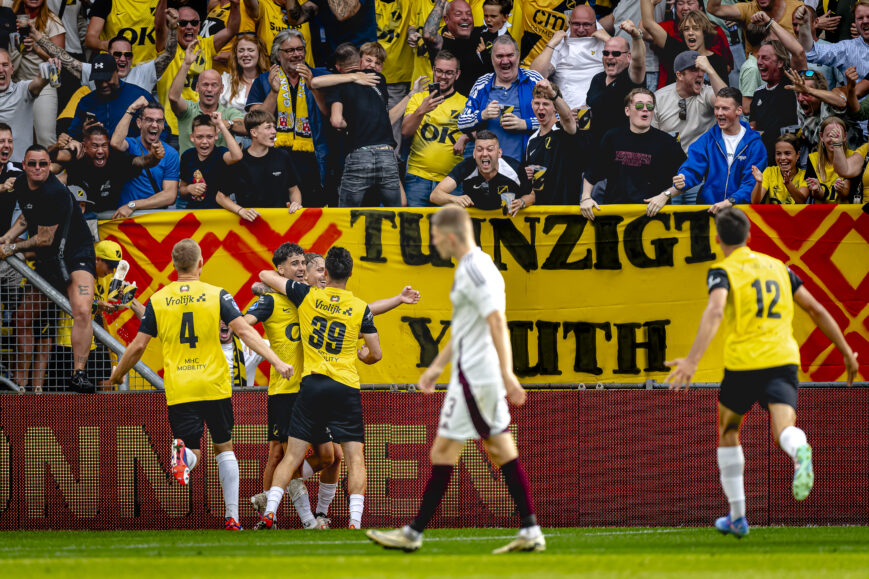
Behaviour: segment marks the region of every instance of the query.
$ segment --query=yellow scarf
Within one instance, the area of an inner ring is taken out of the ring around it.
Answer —
[[[296,151],[314,152],[314,147],[308,113],[305,79],[300,77],[296,97],[295,115],[294,116],[289,82],[283,70],[279,70],[279,75],[281,83],[281,89],[277,104],[278,115],[277,124],[276,146],[290,148]]]

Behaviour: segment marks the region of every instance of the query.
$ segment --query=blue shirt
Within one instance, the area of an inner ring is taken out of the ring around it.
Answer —
[[[508,131],[501,127],[500,118],[489,120],[487,128],[497,135],[503,155],[514,159],[524,159],[525,139],[527,135],[522,132]],[[521,118],[520,110],[519,85],[515,81],[508,89],[497,86],[492,87],[489,94],[489,102],[497,101],[502,110],[506,106],[513,107],[511,113]]]
[[[118,91],[113,97],[108,100],[102,99],[97,92],[93,91],[82,97],[76,108],[75,114],[68,130],[68,134],[79,141],[82,137],[82,130],[87,112],[95,114],[97,119],[106,129],[111,136],[117,124],[131,104],[141,96],[146,97],[149,101],[153,101],[152,95],[140,87],[121,81]],[[131,122],[129,132],[131,136],[136,136],[140,133],[135,122]]]
[[[148,176],[149,171],[159,192],[163,188],[163,181],[178,181],[180,172],[178,152],[168,144],[161,141],[165,152],[164,156],[157,166],[144,170],[137,176],[127,182],[124,186],[121,193],[120,206],[125,205],[130,201],[134,201],[151,197],[157,192]],[[126,141],[128,145],[128,154],[132,156],[145,155],[146,151],[140,139],[128,137]]]

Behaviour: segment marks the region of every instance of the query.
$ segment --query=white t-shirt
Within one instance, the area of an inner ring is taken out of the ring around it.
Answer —
[[[11,83],[6,91],[0,92],[0,121],[10,125],[15,140],[15,144],[11,158],[12,162],[22,162],[27,148],[33,144],[33,127],[34,123],[33,110],[34,98],[29,91],[30,79]]]
[[[736,154],[736,150],[739,143],[743,137],[746,131],[745,127],[740,125],[740,131],[735,135],[729,135],[722,132],[723,139],[725,144],[726,156],[727,154],[728,167],[731,166]]]
[[[672,83],[655,92],[656,102],[652,126],[668,133],[677,138],[686,154],[690,145],[715,124],[714,109],[714,90],[708,85],[703,86],[699,95],[689,97],[685,99],[685,121],[679,117],[680,110],[679,103],[682,99],[676,90],[676,84]]]
[[[452,307],[451,341],[452,345],[451,387],[461,384],[460,371],[469,383],[475,385],[492,385],[498,388],[504,388],[498,355],[493,342],[486,317],[494,311],[505,311],[506,303],[504,280],[491,258],[477,246],[462,258],[457,268],[450,296]]]
[[[239,83],[238,92],[233,99],[231,97],[231,75],[225,72],[220,76],[224,87],[219,99],[220,104],[226,107],[231,107],[241,111],[245,111],[249,87],[242,82]]]
[[[244,357],[245,363],[247,383],[247,387],[251,387],[255,385],[255,377],[257,368],[259,364],[263,359],[260,355],[254,352],[243,342],[241,342],[242,353]],[[230,382],[232,382],[234,366],[233,359],[234,352],[233,343],[231,342],[224,344],[220,344],[223,350],[230,370]]]
[[[151,60],[140,64],[131,68],[127,76],[123,80],[128,83],[138,86],[148,92],[152,92],[158,80],[156,74],[155,61]],[[90,81],[90,75],[93,67],[90,63],[82,63],[82,85],[87,84],[91,90],[95,90],[95,83]]]
[[[66,4],[63,16],[61,20],[66,31],[65,42],[65,50],[70,53],[75,54],[80,54],[83,52],[81,39],[78,32],[78,18],[82,0],[46,0],[48,7],[55,15],[59,15],[62,3]]]
[[[586,104],[586,95],[592,79],[595,75],[603,71],[602,52],[605,43],[593,37],[583,38],[566,38],[555,49],[550,63],[554,68],[552,79],[560,88],[565,101],[571,109],[578,108]]]

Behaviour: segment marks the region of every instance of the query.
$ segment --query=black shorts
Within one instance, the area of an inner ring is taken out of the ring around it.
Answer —
[[[289,430],[290,436],[310,443],[315,446],[328,441],[321,438],[329,434],[334,442],[357,442],[364,443],[364,429],[360,390],[338,382],[324,375],[314,374],[302,378],[300,391],[293,412]]]
[[[741,371],[725,370],[719,393],[719,402],[724,406],[737,414],[746,414],[757,401],[767,411],[770,403],[777,403],[786,404],[796,409],[797,405],[798,369],[796,365],[784,365],[766,369]]]
[[[168,417],[174,438],[182,439],[187,447],[194,450],[200,449],[200,443],[203,433],[203,424],[207,425],[214,444],[221,444],[231,440],[234,423],[231,398],[226,398],[218,400],[196,401],[176,404],[168,406]]]
[[[288,437],[289,426],[294,406],[298,393],[281,393],[267,396],[268,436],[269,441],[287,442]]]
[[[69,275],[78,270],[87,271],[96,279],[95,262],[95,252],[92,243],[78,247],[65,249],[64,262]],[[69,282],[64,281],[58,265],[57,258],[53,259],[38,259],[35,263],[35,271],[66,297],[67,295]]]

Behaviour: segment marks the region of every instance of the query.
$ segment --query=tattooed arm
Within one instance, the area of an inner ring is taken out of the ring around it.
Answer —
[[[328,0],[328,5],[338,21],[346,21],[356,14],[360,10],[361,5],[359,0]]]
[[[318,14],[318,7],[316,3],[310,0],[301,5],[297,0],[286,0],[286,9],[288,24],[295,25],[299,25],[311,19]]]
[[[423,27],[422,35],[423,39],[427,44],[431,54],[435,54],[442,48],[443,38],[438,31],[447,3],[446,0],[437,0]]]
[[[51,41],[49,37],[38,31],[36,27],[31,27],[31,35],[34,39],[37,45],[48,54],[50,58],[57,58],[63,67],[79,80],[81,80],[82,72],[82,63],[78,60],[74,58],[63,48],[58,46]]]
[[[168,9],[166,12],[166,19],[168,28],[164,51],[158,55],[154,62],[156,78],[160,79],[170,64],[175,58],[176,54],[177,42],[178,14],[176,9]]]

